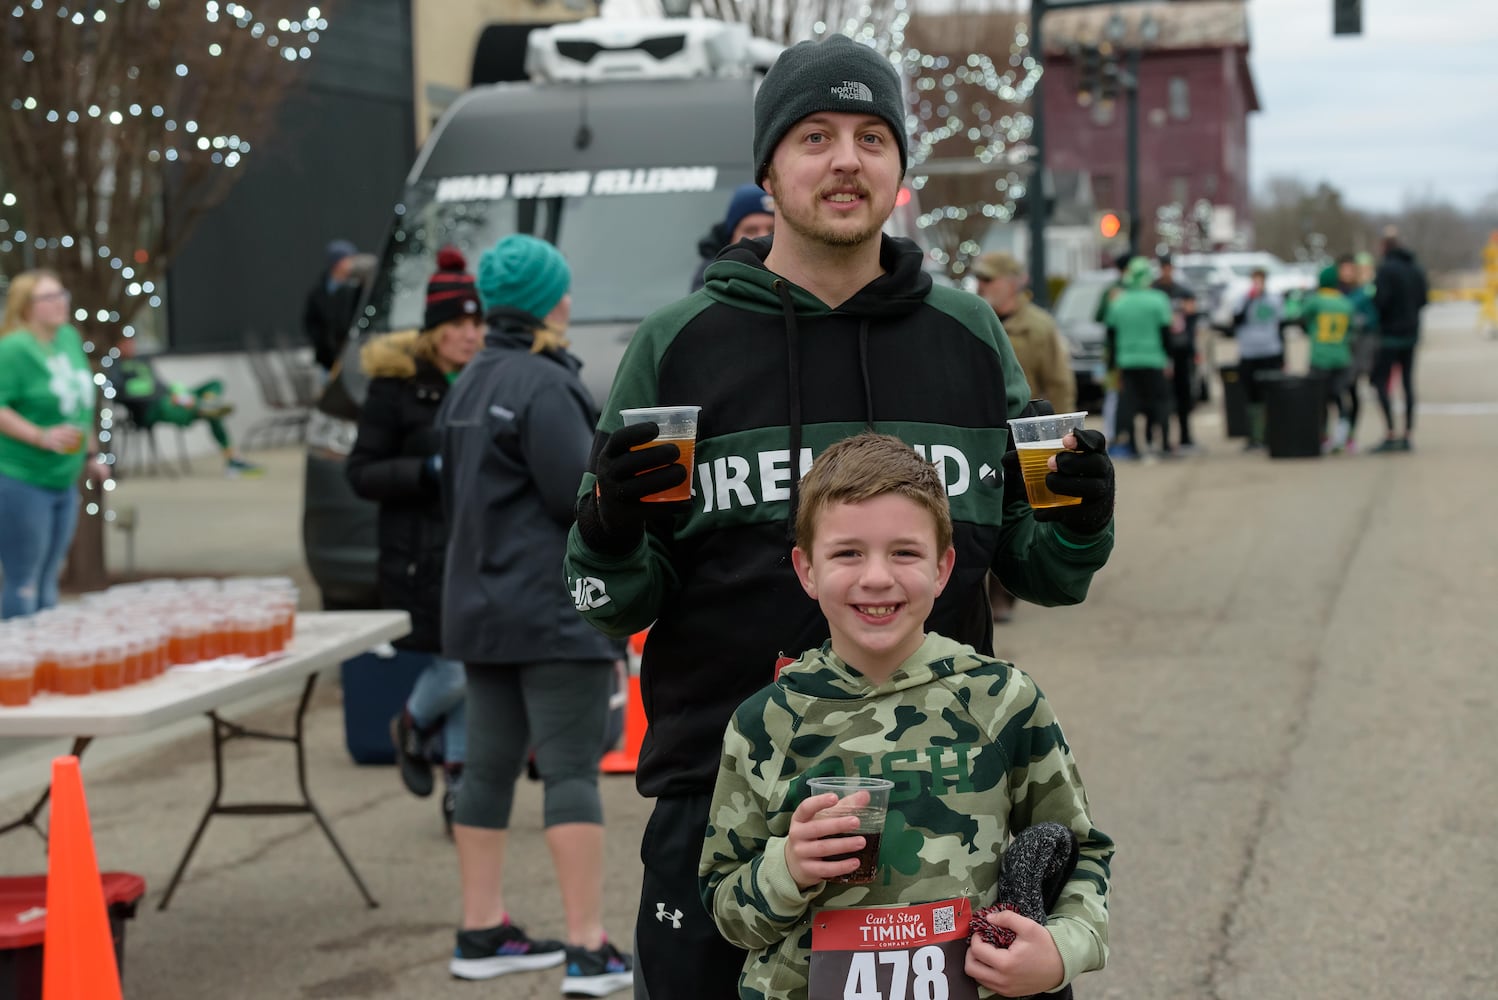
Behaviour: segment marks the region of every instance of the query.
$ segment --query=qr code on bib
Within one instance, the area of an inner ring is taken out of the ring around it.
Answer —
[[[933,911],[933,934],[941,934],[950,933],[955,930],[954,906],[939,907]]]

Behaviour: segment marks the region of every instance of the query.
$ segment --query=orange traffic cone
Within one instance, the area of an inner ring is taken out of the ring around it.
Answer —
[[[635,670],[631,670],[628,682],[624,734],[621,749],[605,753],[600,764],[601,772],[611,774],[633,773],[637,768],[639,755],[648,726],[648,722],[644,709],[639,678]],[[629,642],[631,666],[637,665],[643,650],[646,633],[642,631],[632,636]]]
[[[43,1000],[121,1000],[122,994],[114,945],[91,830],[77,756],[56,757],[53,764],[46,906],[47,910],[43,960]]]

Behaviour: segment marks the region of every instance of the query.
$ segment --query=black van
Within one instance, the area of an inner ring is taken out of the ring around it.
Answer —
[[[469,90],[443,116],[417,158],[385,243],[380,266],[348,346],[308,426],[303,531],[305,557],[327,608],[375,607],[375,506],[354,496],[344,479],[343,461],[351,448],[367,383],[358,366],[358,348],[370,335],[420,326],[427,280],[435,269],[436,250],[449,242],[463,250],[474,268],[480,253],[508,233],[529,233],[551,241],[567,256],[573,270],[571,342],[584,363],[581,377],[601,405],[628,339],[643,316],[687,294],[698,258],[697,238],[722,216],[734,186],[752,181],[752,75],[721,78],[611,80],[587,83],[496,84]]]

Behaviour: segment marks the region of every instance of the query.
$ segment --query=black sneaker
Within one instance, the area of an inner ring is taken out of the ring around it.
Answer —
[[[521,928],[513,924],[504,924],[480,930],[458,930],[456,937],[456,947],[449,967],[452,977],[470,980],[484,980],[515,972],[545,969],[561,964],[567,956],[569,948],[560,941],[531,940]]]
[[[401,779],[410,792],[419,797],[429,797],[435,789],[431,765],[425,755],[422,736],[408,712],[403,711],[392,720],[390,728]]]
[[[605,941],[598,950],[591,951],[575,946],[566,946],[567,965],[562,985],[563,996],[571,998],[600,997],[633,987],[632,956],[617,950],[612,943]]]

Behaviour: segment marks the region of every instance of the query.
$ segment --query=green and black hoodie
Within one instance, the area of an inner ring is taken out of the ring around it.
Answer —
[[[709,793],[712,787],[724,729],[735,708],[770,679],[778,655],[818,646],[829,633],[818,606],[801,590],[790,561],[797,483],[815,455],[834,441],[870,428],[899,436],[936,464],[946,481],[954,522],[957,566],[927,625],[987,653],[992,650],[991,611],[983,586],[991,567],[1014,594],[1042,605],[1078,604],[1113,546],[1112,526],[1095,536],[1074,536],[1054,525],[1037,523],[1023,500],[1004,508],[1001,461],[1008,440],[1007,421],[1026,407],[1030,391],[992,308],[972,294],[932,284],[915,243],[885,237],[880,256],[885,273],[835,309],[764,268],[767,241],[747,241],[730,249],[708,268],[705,288],[645,319],[626,350],[599,425],[593,455],[620,425],[620,409],[660,404],[700,404],[691,512],[652,526],[636,551],[614,558],[590,549],[573,525],[564,568],[575,604],[590,623],[618,638],[651,626],[642,669],[643,698],[650,725],[636,775],[641,793],[650,797]],[[591,472],[581,484],[584,495],[594,490]]]

